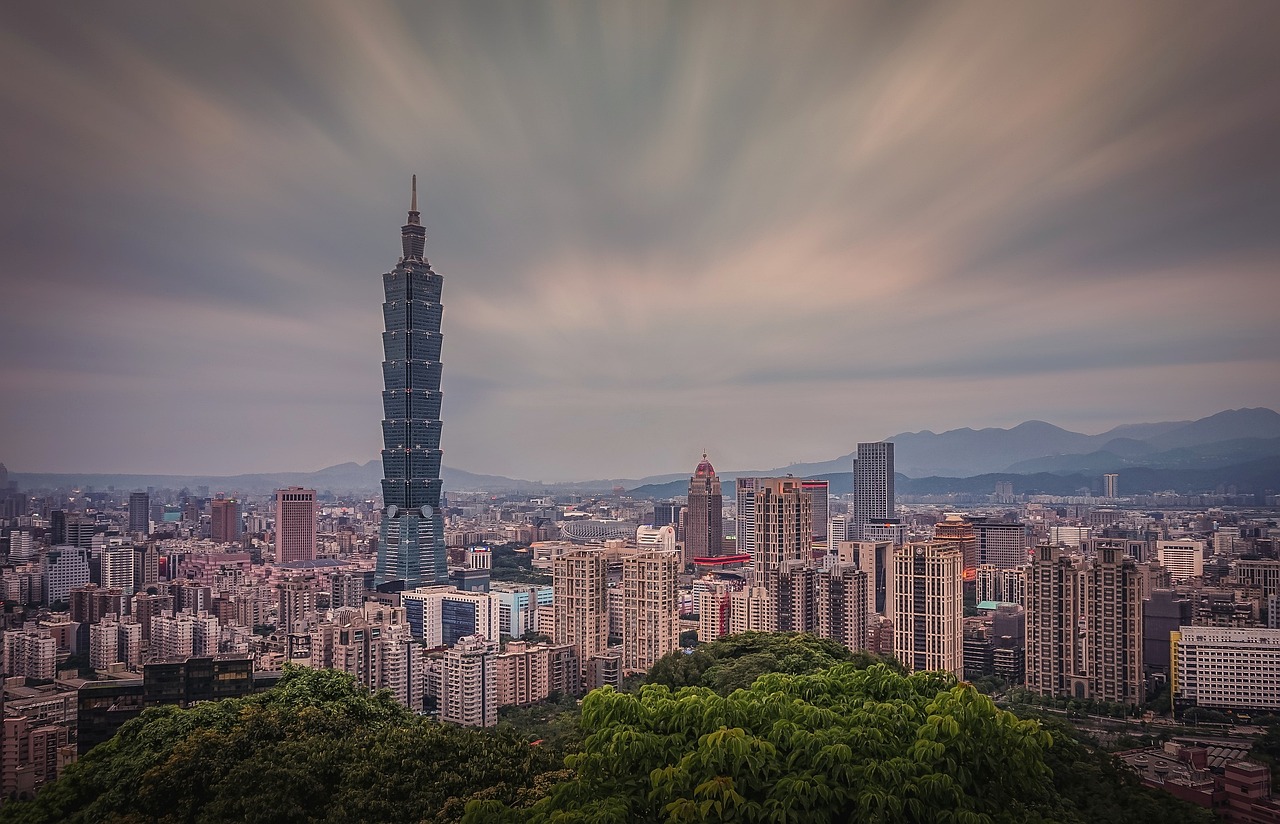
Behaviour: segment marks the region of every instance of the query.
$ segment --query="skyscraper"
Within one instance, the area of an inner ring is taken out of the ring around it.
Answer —
[[[697,465],[694,475],[690,478],[687,509],[685,515],[684,564],[690,564],[694,558],[722,555],[723,537],[723,502],[720,482],[704,451],[701,462]]]
[[[658,659],[678,648],[680,634],[676,593],[677,576],[680,568],[679,556],[674,550],[641,548],[637,553],[623,559],[623,575],[624,609],[623,622],[624,669],[630,672],[647,672]]]
[[[957,546],[931,543],[909,544],[897,549],[894,556],[893,605],[894,655],[912,671],[945,670],[963,678],[963,646],[962,551]]]
[[[785,562],[794,560],[807,562],[811,559],[812,536],[812,512],[811,501],[800,480],[788,477],[756,479],[751,510],[754,521],[752,550],[753,580],[757,586],[770,587]],[[739,486],[739,495],[744,493]]]
[[[1119,475],[1116,473],[1108,473],[1103,475],[1104,487],[1104,497],[1110,498],[1114,498],[1118,497],[1118,479]]]
[[[890,442],[857,443],[857,458],[854,465],[853,535],[858,539],[864,539],[861,525],[873,521],[886,521],[895,517],[894,500],[894,444]]]
[[[944,520],[936,524],[934,530],[934,543],[953,545],[961,550],[963,563],[964,577],[966,581],[974,581],[977,565],[977,542],[975,529],[971,523],[958,513],[951,513],[946,516]]]
[[[297,487],[276,490],[276,563],[310,560],[316,560],[316,490]]]
[[[607,563],[602,549],[575,549],[555,559],[553,571],[555,624],[555,644],[573,644],[577,651],[579,661],[585,672],[592,657],[604,652],[607,646],[609,618],[606,603]]]
[[[135,492],[130,494],[129,501],[129,533],[139,533],[145,535],[149,533],[149,520],[150,498],[146,492]]]
[[[233,543],[241,539],[241,521],[239,503],[234,499],[227,499],[220,495],[211,502],[211,527],[210,536],[213,541],[219,543]]]
[[[383,510],[375,582],[380,586],[402,582],[405,589],[448,580],[443,516],[440,510],[441,356],[442,280],[424,256],[426,233],[420,222],[414,175],[412,200],[406,225],[402,226],[402,255],[396,266],[383,276],[384,293],[383,432]]]
[[[828,545],[829,483],[828,479],[806,479],[801,482],[803,489],[810,495],[812,514],[812,542]]]

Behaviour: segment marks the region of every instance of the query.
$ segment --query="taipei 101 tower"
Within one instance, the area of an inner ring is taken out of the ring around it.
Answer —
[[[440,447],[442,277],[433,271],[424,254],[426,234],[419,217],[415,174],[407,223],[401,228],[402,256],[391,272],[384,274],[383,393],[383,509],[376,569],[376,585],[382,591],[394,591],[447,581],[443,518],[439,508],[442,484],[440,474],[442,453]]]

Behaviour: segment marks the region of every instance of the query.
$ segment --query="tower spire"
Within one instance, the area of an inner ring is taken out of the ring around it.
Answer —
[[[412,177],[412,190],[411,205],[408,215],[407,222],[402,228],[402,240],[403,256],[405,260],[424,260],[426,232],[421,226],[420,215],[417,203],[417,196],[416,173]]]

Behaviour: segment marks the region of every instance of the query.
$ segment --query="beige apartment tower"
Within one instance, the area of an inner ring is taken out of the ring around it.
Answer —
[[[808,562],[811,558],[812,540],[812,502],[801,480],[789,478],[756,478],[753,509],[754,523],[754,544],[752,553],[754,584],[768,588],[775,585],[777,576],[785,562],[795,560]]]
[[[555,624],[555,641],[557,645],[572,644],[576,650],[580,666],[586,667],[590,659],[606,650],[608,639],[608,615],[606,594],[607,580],[607,564],[603,549],[574,549],[555,559],[553,568]]]
[[[962,593],[963,555],[959,546],[930,543],[910,543],[895,550],[892,592],[892,618],[894,629],[894,655],[912,671],[943,670],[963,678],[963,598]]]
[[[678,604],[676,594],[677,575],[680,569],[680,557],[677,552],[669,550],[639,552],[623,559],[623,669],[627,672],[646,672],[659,658],[679,648]]]

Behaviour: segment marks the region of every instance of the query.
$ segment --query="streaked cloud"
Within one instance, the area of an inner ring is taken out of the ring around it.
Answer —
[[[1280,57],[1272,43],[1280,13],[1266,4],[803,4],[335,3],[15,5],[0,12],[2,294],[0,456],[13,470],[230,472],[305,469],[375,456],[379,438],[379,273],[394,263],[410,171],[422,178],[429,256],[445,277],[445,462],[475,471],[550,479],[677,471],[706,447],[727,467],[825,459],[898,431],[1012,424],[1031,417],[1092,431],[1135,420],[1194,418],[1227,407],[1280,404],[1275,326],[1280,210]],[[760,426],[794,416],[797,427]]]

